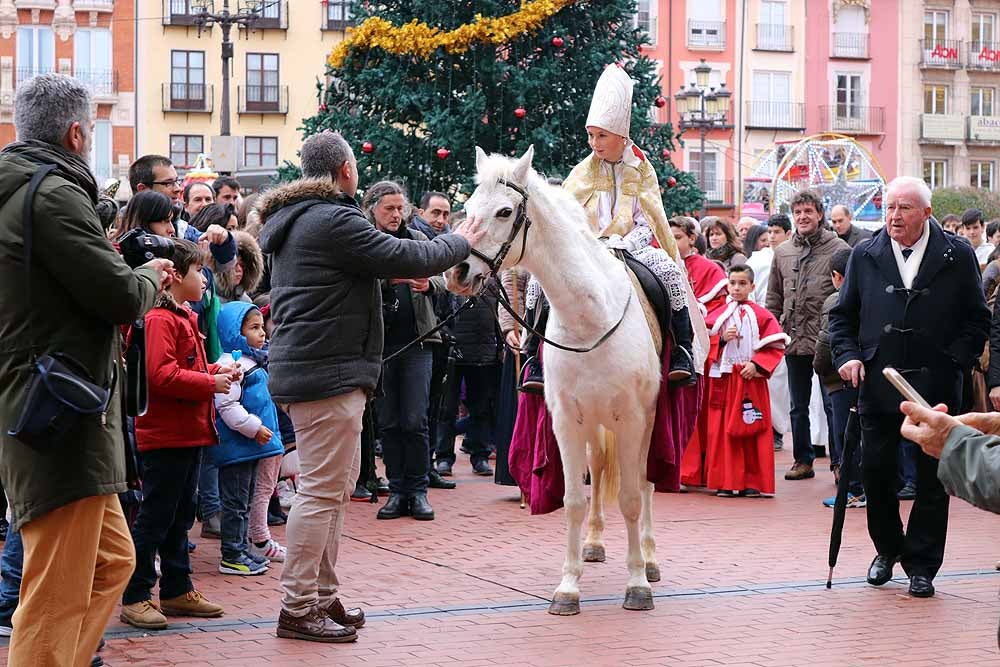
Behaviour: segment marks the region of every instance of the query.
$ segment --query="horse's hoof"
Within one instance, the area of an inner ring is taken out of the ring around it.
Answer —
[[[627,589],[623,608],[629,610],[652,610],[654,607],[652,592],[650,588],[631,587]]]
[[[583,548],[583,562],[605,562],[606,556],[605,547],[602,545],[585,545]]]
[[[647,581],[651,583],[659,582],[661,578],[659,566],[656,562],[647,562],[645,565],[645,570]]]
[[[547,612],[554,615],[566,616],[575,615],[580,613],[580,601],[579,594],[561,593],[557,592],[554,596]]]

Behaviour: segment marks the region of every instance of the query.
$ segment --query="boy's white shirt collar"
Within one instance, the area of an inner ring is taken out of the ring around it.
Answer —
[[[930,224],[929,220],[924,222],[924,230],[920,237],[914,245],[909,247],[913,251],[909,258],[904,260],[902,253],[902,247],[895,239],[890,239],[892,249],[903,284],[906,289],[911,289],[920,267],[929,240]]]

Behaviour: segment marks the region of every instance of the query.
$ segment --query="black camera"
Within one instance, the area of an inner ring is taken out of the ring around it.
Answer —
[[[133,229],[122,236],[118,241],[122,256],[128,265],[134,269],[145,264],[155,258],[172,259],[175,251],[175,245],[172,239],[148,233],[141,229]]]

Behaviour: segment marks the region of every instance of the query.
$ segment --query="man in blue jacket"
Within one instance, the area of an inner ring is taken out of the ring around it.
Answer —
[[[263,224],[259,245],[272,259],[272,315],[276,327],[270,349],[269,386],[274,401],[289,414],[295,427],[300,464],[298,492],[289,516],[286,533],[288,552],[280,581],[284,592],[277,630],[278,637],[324,642],[354,642],[357,628],[365,623],[362,610],[346,610],[337,597],[338,580],[334,570],[345,513],[360,469],[360,437],[366,398],[374,391],[382,369],[383,333],[380,278],[427,278],[463,261],[482,234],[475,222],[454,234],[443,234],[431,241],[404,240],[377,230],[365,217],[354,199],[358,183],[357,163],[351,147],[338,133],[326,132],[309,137],[301,146],[302,178],[265,194],[258,204]]]
[[[838,303],[830,313],[830,337],[834,363],[843,379],[860,388],[859,401],[863,442],[863,481],[866,492],[869,533],[877,551],[866,580],[877,587],[891,580],[894,562],[900,561],[910,580],[909,593],[917,598],[934,595],[933,580],[943,560],[948,514],[948,498],[938,478],[938,460],[918,452],[916,497],[905,532],[899,515],[897,454],[903,417],[899,410],[901,396],[882,375],[883,368],[893,366],[932,404],[945,404],[952,413],[958,412],[962,399],[963,375],[981,353],[988,334],[990,317],[980,285],[978,266],[972,247],[945,234],[937,225],[931,224],[931,192],[923,180],[900,176],[889,185],[886,196],[887,216],[885,228],[853,250]]]

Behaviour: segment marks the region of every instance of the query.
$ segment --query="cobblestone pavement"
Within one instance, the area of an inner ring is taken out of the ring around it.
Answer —
[[[432,522],[374,520],[378,505],[351,503],[339,562],[344,602],[365,607],[369,620],[355,644],[329,645],[279,639],[274,634],[279,598],[276,564],[268,575],[249,579],[217,574],[218,542],[198,540],[193,562],[196,588],[226,607],[226,617],[217,620],[179,619],[163,632],[140,631],[111,619],[104,656],[108,665],[251,667],[269,665],[455,666],[516,665],[708,665],[778,667],[998,665],[997,633],[1000,542],[1000,519],[952,499],[947,555],[932,600],[910,599],[899,567],[896,579],[880,589],[865,585],[863,576],[873,555],[862,510],[850,510],[833,590],[824,589],[831,513],[819,501],[834,491],[832,476],[819,465],[817,479],[786,483],[780,475],[791,463],[790,451],[777,455],[778,491],[774,499],[722,499],[701,492],[656,495],[654,513],[663,581],[654,585],[655,611],[634,613],[620,608],[626,583],[624,526],[616,508],[608,512],[607,563],[587,564],[580,588],[585,603],[578,617],[557,617],[546,614],[547,600],[560,579],[564,542],[564,512],[534,517],[518,507],[518,491],[472,475],[467,459],[456,464],[457,490],[430,492],[437,518]]]

